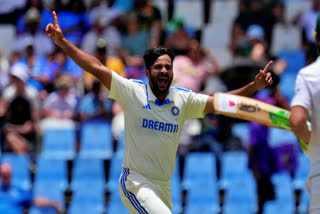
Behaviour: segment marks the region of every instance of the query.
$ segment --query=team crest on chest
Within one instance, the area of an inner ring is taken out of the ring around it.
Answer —
[[[179,113],[180,112],[178,107],[175,106],[171,108],[171,113],[175,116],[177,116]]]

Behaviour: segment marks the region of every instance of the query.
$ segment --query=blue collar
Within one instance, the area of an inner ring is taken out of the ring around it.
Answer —
[[[162,106],[166,104],[169,104],[170,102],[170,100],[169,99],[163,100],[165,101],[161,104],[158,100],[157,98],[155,101],[155,105]]]

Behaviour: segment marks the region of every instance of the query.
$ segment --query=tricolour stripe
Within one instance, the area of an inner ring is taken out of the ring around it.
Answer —
[[[123,169],[123,172],[121,178],[121,187],[123,191],[125,196],[129,199],[130,202],[133,206],[138,212],[140,214],[147,214],[149,213],[145,210],[137,199],[135,195],[127,190],[125,184],[126,179],[127,181],[127,177],[129,174],[129,169]]]

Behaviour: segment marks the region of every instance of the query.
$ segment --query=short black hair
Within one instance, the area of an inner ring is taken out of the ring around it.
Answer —
[[[157,48],[152,48],[145,51],[144,54],[144,62],[147,70],[150,70],[150,68],[158,58],[159,57],[163,55],[168,55],[173,63],[173,59],[174,61],[175,56],[174,52],[170,49],[161,47],[155,47]]]

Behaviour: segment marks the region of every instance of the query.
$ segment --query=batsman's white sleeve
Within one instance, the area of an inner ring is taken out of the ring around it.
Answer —
[[[302,106],[308,110],[312,109],[311,108],[311,95],[306,82],[302,74],[303,73],[299,73],[296,80],[294,92],[295,93],[291,103],[291,107],[299,105]]]

